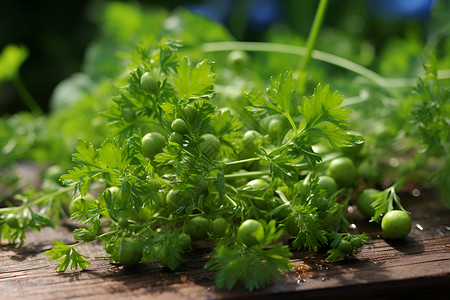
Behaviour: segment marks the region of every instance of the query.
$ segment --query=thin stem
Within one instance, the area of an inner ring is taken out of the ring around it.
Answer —
[[[353,72],[366,78],[385,88],[394,87],[408,87],[415,86],[416,82],[416,78],[386,78],[369,69],[344,58],[318,50],[313,50],[311,54],[311,58],[331,64]],[[307,52],[305,47],[274,43],[256,42],[242,42],[230,41],[228,42],[218,42],[204,43],[202,47],[204,52],[216,52],[238,50],[258,52],[269,52],[282,53],[300,56],[304,56]],[[447,73],[443,73],[441,76],[445,75]]]
[[[270,155],[272,155],[281,151],[289,147],[290,146],[290,142],[286,143],[277,148],[270,152]]]
[[[229,195],[225,194],[225,198],[235,207],[237,207],[237,204],[236,203]]]
[[[320,30],[328,3],[328,0],[321,0],[314,18],[313,23],[306,44],[306,52],[301,61],[299,70],[302,72],[306,71],[308,65],[311,58],[311,55],[315,45],[319,31]]]
[[[224,175],[225,178],[236,178],[245,177],[260,176],[269,175],[271,174],[270,171],[254,171],[252,172],[247,172],[228,174]]]
[[[294,131],[294,136],[297,136],[298,130],[296,125],[294,121],[288,111],[287,113],[286,111],[285,116],[288,120],[292,127]]]
[[[18,208],[13,206],[11,207],[6,207],[0,208],[0,214],[3,214],[14,211],[18,209]]]
[[[12,79],[12,81],[20,97],[25,104],[32,113],[33,115],[38,116],[43,115],[44,113],[40,106],[39,106],[35,100],[31,95],[23,83],[19,76],[19,74]]]
[[[230,179],[232,178],[251,177],[256,177],[260,176],[269,175],[271,174],[270,171],[255,171],[251,172],[242,172],[238,173],[226,174],[225,173],[224,178]],[[207,177],[206,180],[216,180],[217,178],[218,177],[211,176],[209,177]]]
[[[52,193],[48,194],[45,195],[36,199],[31,202],[32,205],[39,205],[44,202],[48,201],[48,199],[49,199],[63,193],[73,190],[74,187],[73,186],[69,186],[60,189]]]
[[[69,186],[60,189],[52,193],[42,196],[30,201],[31,202],[25,202],[20,206],[16,206],[10,207],[0,208],[0,213],[3,213],[16,210],[21,210],[32,205],[39,205],[45,202],[49,199],[58,195],[69,191],[73,189],[73,186]]]
[[[231,165],[244,163],[256,161],[260,160],[262,158],[256,157],[252,158],[244,159],[242,160],[232,161],[224,163],[226,165]]]

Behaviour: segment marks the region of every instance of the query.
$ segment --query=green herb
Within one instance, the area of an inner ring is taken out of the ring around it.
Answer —
[[[442,160],[441,166],[436,169],[429,177],[430,181],[435,183],[440,187],[442,198],[446,205],[450,207],[450,153],[449,155],[450,135],[449,131],[450,123],[449,115],[450,113],[450,91],[445,83],[449,80],[438,80],[437,60],[435,55],[431,55],[428,62],[424,67],[426,72],[424,76],[419,77],[416,90],[417,93],[420,98],[420,102],[413,107],[412,115],[413,129],[411,134],[418,133],[421,142],[422,150],[432,157],[435,157]]]
[[[433,159],[441,164],[430,177],[442,190],[446,203],[449,183],[448,130],[448,70],[438,70],[438,62],[432,55],[413,97],[410,89],[415,79],[407,63],[409,78],[387,78],[367,68],[368,64],[379,65],[384,76],[392,65],[397,73],[402,73],[393,62],[395,55],[385,55],[373,62],[373,53],[364,66],[331,53],[343,51],[334,41],[321,43],[318,37],[327,2],[322,0],[305,47],[298,36],[282,30],[270,32],[268,42],[237,42],[220,26],[182,10],[173,13],[145,11],[131,4],[111,3],[106,6],[102,27],[105,34],[89,47],[83,75],[72,77],[59,86],[53,100],[54,111],[47,117],[40,116],[29,102],[31,114],[24,113],[0,120],[0,166],[12,166],[16,160],[29,159],[50,164],[40,190],[24,189],[16,177],[7,178],[12,185],[0,201],[8,206],[0,209],[0,237],[23,246],[26,229],[40,230],[44,226],[56,226],[67,210],[72,219],[85,225],[74,231],[75,244],[67,245],[59,241],[45,254],[57,262],[57,271],[87,267],[89,258],[79,252],[86,243],[101,242],[112,263],[130,266],[143,262],[157,262],[174,271],[184,263],[185,252],[195,250],[196,240],[210,240],[214,245],[205,268],[216,271],[216,287],[231,289],[241,282],[250,291],[265,287],[291,269],[291,250],[328,251],[328,260],[352,257],[368,240],[365,234],[349,235],[348,207],[357,187],[380,183],[380,169],[385,179],[402,178],[393,185],[373,195],[370,208],[371,221],[378,222],[382,216],[396,208],[405,211],[397,192],[403,181],[427,173],[427,163]],[[0,80],[18,80],[18,68],[27,55],[23,47],[10,48],[0,56],[0,64],[4,65],[6,52],[12,57],[0,76]],[[413,45],[405,59],[417,57],[417,38],[407,37],[407,45]],[[338,31],[342,44],[360,46],[355,37]],[[298,64],[297,56],[302,56],[300,68],[274,76],[284,69]],[[326,173],[332,185],[325,188],[321,180]],[[21,190],[14,203],[9,199],[11,194]],[[329,64],[351,72],[337,73]],[[133,49],[135,40],[148,40]],[[132,26],[116,26],[131,19]],[[71,163],[66,158],[77,148]],[[412,124],[407,135],[404,124]],[[326,49],[316,50],[316,42]],[[60,177],[60,168],[68,171]],[[351,133],[355,129],[365,134]],[[417,151],[420,143],[424,151]]]

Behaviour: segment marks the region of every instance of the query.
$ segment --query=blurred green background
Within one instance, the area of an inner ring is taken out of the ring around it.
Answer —
[[[102,25],[105,7],[112,2],[99,0],[55,1],[28,1],[4,0],[0,3],[0,50],[10,43],[26,46],[29,56],[20,69],[20,76],[24,84],[44,112],[51,110],[49,102],[56,85],[72,74],[82,71],[82,64],[89,44],[106,33]],[[400,41],[409,40],[409,51],[420,53],[429,40],[428,33],[448,22],[444,19],[449,13],[442,13],[442,17],[430,20],[432,9],[445,11],[448,7],[446,1],[421,0],[369,1],[331,0],[329,5],[323,28],[319,36],[317,47],[351,59],[358,59],[354,54],[354,48],[364,42],[366,57],[359,57],[359,63],[386,75],[393,76],[398,66],[392,65],[377,65],[373,57],[384,56],[388,52],[398,51],[399,64],[406,63],[401,61],[402,52],[405,48],[396,49],[396,40]],[[297,1],[293,0],[274,1],[270,0],[222,1],[215,0],[201,1],[191,1],[174,0],[170,1],[120,1],[145,10],[159,11],[163,14],[168,14],[182,6],[193,12],[222,23],[227,27],[235,39],[247,41],[265,41],[269,35],[296,33],[292,37],[292,44],[302,44],[306,38],[318,1],[314,0]],[[0,82],[0,115],[9,115],[28,109],[21,100],[12,82]],[[132,26],[132,20],[124,18],[124,23],[116,26]],[[339,43],[345,38],[346,43]]]

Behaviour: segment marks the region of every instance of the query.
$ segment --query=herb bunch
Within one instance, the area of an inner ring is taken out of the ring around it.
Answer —
[[[335,147],[350,147],[362,138],[347,133],[347,119],[350,111],[342,107],[342,97],[325,85],[318,85],[310,98],[298,94],[298,82],[292,73],[288,72],[272,79],[270,88],[264,93],[250,92],[247,96],[252,105],[246,109],[253,113],[254,122],[246,123],[226,107],[219,108],[215,105],[214,74],[211,69],[212,63],[206,60],[192,66],[187,58],[178,59],[177,50],[181,45],[179,41],[163,40],[157,48],[139,46],[136,65],[130,71],[128,83],[113,100],[111,108],[103,114],[111,125],[113,138],[108,138],[97,148],[85,141],[79,140],[73,159],[76,166],[61,177],[65,185],[73,187],[72,211],[71,218],[87,226],[74,231],[74,237],[79,243],[70,246],[55,240],[55,248],[45,253],[58,261],[57,271],[80,267],[84,269],[89,263],[86,257],[76,251],[76,246],[97,240],[103,242],[111,261],[129,265],[144,261],[157,261],[174,271],[183,261],[183,253],[196,245],[191,240],[211,239],[217,242],[205,267],[218,271],[216,283],[219,288],[225,287],[231,289],[239,280],[243,280],[247,289],[252,290],[264,287],[275,277],[290,269],[291,249],[279,239],[287,234],[292,240],[292,249],[308,249],[312,251],[339,245],[341,240],[352,240],[350,250],[342,251],[330,250],[330,260],[352,255],[368,238],[364,235],[337,237],[342,228],[336,226],[336,220],[345,218],[342,212],[346,204],[339,202],[345,189],[328,196],[319,186],[316,167],[323,159],[312,147],[323,140]],[[278,122],[284,126],[268,126],[266,120]],[[258,226],[254,229],[244,226],[249,220]]]

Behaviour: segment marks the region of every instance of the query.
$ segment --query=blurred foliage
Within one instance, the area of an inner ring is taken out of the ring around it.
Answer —
[[[28,56],[28,50],[24,46],[20,46],[12,44],[9,44],[4,48],[0,54],[0,82],[4,81],[11,80],[18,75],[19,69]]]

